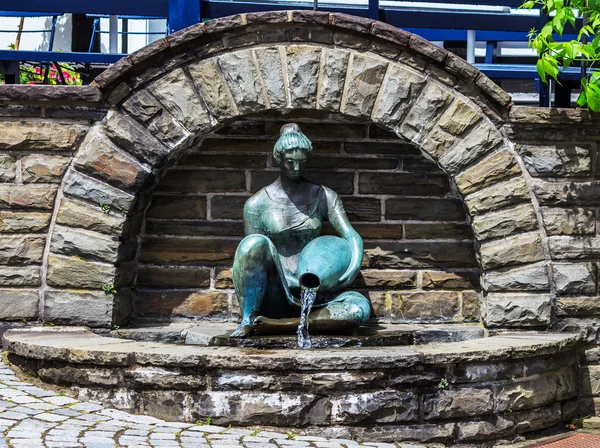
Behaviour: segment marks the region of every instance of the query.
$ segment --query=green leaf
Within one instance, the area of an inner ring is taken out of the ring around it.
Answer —
[[[577,99],[576,102],[580,107],[586,106],[587,100],[584,90],[582,90]]]
[[[539,59],[536,64],[536,67],[537,71],[541,78],[542,82],[545,82],[543,83],[548,84],[546,73],[544,69],[543,63],[542,59]]]
[[[552,22],[549,22],[545,24],[540,32],[540,35],[545,37],[547,38],[551,36],[553,31],[553,29]]]
[[[525,1],[520,7],[519,5],[519,9],[532,9],[535,5],[535,1]]]
[[[596,50],[598,50],[600,47],[600,33],[598,33],[594,38],[591,43],[592,47]]]
[[[595,85],[589,84],[585,92],[586,96],[587,102],[589,109],[595,112],[600,112],[600,87]]]
[[[557,61],[546,55],[545,54],[542,60],[543,67],[545,72],[554,79],[557,80],[559,70],[558,69],[558,65]]]

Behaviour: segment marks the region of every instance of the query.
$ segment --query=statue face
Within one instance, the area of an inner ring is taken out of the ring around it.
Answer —
[[[309,152],[299,149],[293,149],[282,153],[281,154],[281,159],[279,164],[283,175],[292,180],[296,180],[301,178],[310,158]]]

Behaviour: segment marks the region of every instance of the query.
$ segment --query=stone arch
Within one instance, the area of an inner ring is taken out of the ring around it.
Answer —
[[[160,40],[122,60],[95,80],[111,108],[104,119],[89,130],[62,184],[51,229],[43,307],[48,320],[73,322],[68,316],[70,307],[87,310],[85,323],[104,325],[124,321],[130,311],[136,249],[136,235],[149,192],[160,178],[164,168],[175,162],[180,154],[218,126],[243,115],[259,111],[323,110],[371,120],[417,145],[454,180],[472,218],[478,256],[484,277],[486,323],[492,326],[539,326],[549,324],[551,304],[550,287],[545,265],[547,251],[537,206],[520,158],[499,130],[511,104],[509,96],[473,67],[456,56],[416,36],[379,22],[338,14],[292,11],[238,15],[199,24]],[[89,283],[74,285],[55,273],[71,269],[89,271]],[[518,282],[523,275],[536,280],[525,285]]]

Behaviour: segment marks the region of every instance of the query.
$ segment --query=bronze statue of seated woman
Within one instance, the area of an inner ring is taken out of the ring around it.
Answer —
[[[363,255],[362,239],[350,224],[338,195],[329,188],[315,184],[302,177],[312,153],[312,144],[295,123],[282,126],[280,137],[274,147],[274,157],[281,170],[281,175],[276,181],[249,198],[244,207],[245,238],[241,241],[236,251],[233,268],[233,281],[242,313],[241,325],[230,337],[246,337],[254,334],[287,333],[297,331],[301,307],[299,298],[302,281],[313,287],[318,287],[316,300],[308,319],[309,329],[321,332],[357,327],[367,322],[370,316],[370,303],[362,294],[352,291],[341,291],[353,282],[360,269]],[[328,220],[343,241],[346,251],[331,251],[332,237],[321,237],[324,244],[314,244],[310,254],[302,252],[309,243],[319,237],[324,219]],[[298,278],[298,262],[303,257],[319,264],[319,259],[328,260],[323,274],[318,278],[311,274]]]

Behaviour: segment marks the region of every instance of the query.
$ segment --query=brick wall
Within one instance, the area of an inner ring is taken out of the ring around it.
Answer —
[[[280,171],[273,160],[272,149],[282,124],[295,120],[313,142],[314,151],[306,177],[339,193],[351,222],[364,240],[365,254],[362,271],[353,286],[371,298],[376,317],[393,322],[461,322],[479,320],[479,276],[470,227],[461,201],[452,188],[449,177],[415,147],[373,124],[332,115],[307,117],[305,112],[284,120],[259,115],[236,121],[211,134],[199,147],[188,150],[174,167],[170,168],[154,191],[151,204],[146,214],[145,229],[140,255],[135,308],[137,315],[147,317],[205,317],[219,319],[237,319],[239,310],[231,281],[231,266],[236,247],[243,236],[242,208],[248,197],[277,178]],[[323,233],[333,233],[332,229],[326,226]]]

